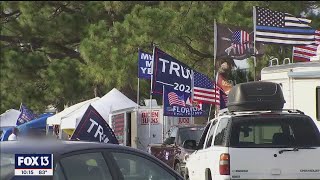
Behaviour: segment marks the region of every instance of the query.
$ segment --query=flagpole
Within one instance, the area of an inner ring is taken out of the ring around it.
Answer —
[[[137,103],[136,116],[136,120],[138,123],[139,115],[139,107],[140,95],[140,91],[139,93],[140,89],[140,80],[139,75],[140,67],[139,63],[140,57],[139,58],[140,54],[140,48],[138,48],[138,77],[137,92]]]
[[[210,119],[211,112],[212,106],[212,104],[210,104],[209,112],[208,113],[208,118],[207,120],[209,123]]]
[[[254,40],[253,44],[254,42],[254,48],[253,46],[254,52],[254,58],[253,56],[254,60],[254,81],[256,81],[256,8],[257,7],[253,6],[253,16],[254,32]]]
[[[193,95],[194,81],[194,73],[192,69],[191,71],[192,75],[190,76],[192,77],[191,84],[191,117],[190,115],[191,119],[191,124],[194,124],[193,115],[192,116],[193,110]]]
[[[217,23],[215,18],[214,20],[214,79],[217,79],[216,72],[216,66],[217,46]],[[208,117],[208,121],[210,120],[210,116],[211,112],[212,104],[210,106],[209,116]],[[215,114],[214,114],[216,118],[217,112],[217,106],[215,103]],[[217,82],[216,80],[215,90],[216,92],[216,88]],[[217,99],[216,94],[215,92],[215,99]]]
[[[293,64],[294,52],[294,46],[292,46],[292,57],[291,61]],[[290,61],[289,62],[290,64]]]
[[[151,76],[151,78],[150,83],[151,81],[150,90],[150,106],[149,121],[149,141],[150,143],[148,144],[151,144],[151,122],[152,114],[151,116],[152,112],[152,96],[153,80],[153,69],[155,57],[155,44],[153,44],[153,53],[152,62],[151,73],[152,71]]]
[[[215,90],[216,88],[215,93],[215,98],[217,95],[216,91],[217,93],[217,88],[218,80],[219,72],[217,71],[215,79]],[[216,109],[215,107],[215,117],[217,117],[220,109],[220,106],[215,105]],[[219,105],[221,103],[220,94],[220,89],[219,92]]]
[[[165,86],[163,84],[163,89],[162,93],[163,91],[162,95],[163,93],[162,104],[163,108],[161,109],[163,110],[162,117],[162,123],[163,121],[162,130],[162,141],[164,141],[164,137],[165,131],[164,129],[166,128],[166,122],[164,116],[164,110],[165,112],[164,105],[164,90]]]

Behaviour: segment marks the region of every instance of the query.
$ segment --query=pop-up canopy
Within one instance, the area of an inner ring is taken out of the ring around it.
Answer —
[[[131,110],[138,106],[138,105],[123,94],[118,90],[114,88],[113,89],[101,98],[98,100],[91,103],[91,104],[108,123],[109,113],[113,111],[124,110]],[[61,119],[61,129],[75,129],[87,109],[89,105],[88,103],[87,105],[82,107],[82,108],[67,116]]]
[[[86,106],[91,103],[101,98],[97,97],[86,101],[84,101],[69,107],[51,117],[47,118],[47,123],[49,126],[56,125],[60,125],[61,123],[61,119],[67,116],[68,116],[74,112],[80,109],[84,106]]]
[[[1,128],[10,127],[16,126],[17,120],[19,117],[21,113],[20,111],[13,109],[9,109],[11,110],[8,110],[4,113],[0,115],[0,126]]]

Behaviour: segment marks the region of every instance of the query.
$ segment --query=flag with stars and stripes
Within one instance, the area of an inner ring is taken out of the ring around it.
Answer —
[[[174,105],[185,106],[186,106],[185,100],[184,99],[184,95],[180,96],[178,96],[175,92],[171,92],[169,93],[168,94],[168,98],[170,106]]]
[[[310,61],[310,58],[317,55],[317,49],[319,45],[320,47],[320,30],[318,30],[315,32],[315,36],[316,44],[307,45],[303,46],[294,46],[293,49],[293,60],[298,61]]]
[[[304,18],[299,18],[287,13],[277,11],[273,11],[266,8],[256,7],[255,13],[256,19],[256,42],[270,43],[281,44],[302,45],[306,45],[315,43],[315,30],[310,26],[311,20]]]
[[[194,71],[193,80],[194,80],[193,87],[193,100],[196,101],[204,103],[214,104],[219,105],[220,103],[220,89],[216,86],[214,82],[210,80],[207,76],[201,73]]]
[[[244,27],[236,26],[221,24],[217,23],[216,25],[215,23],[216,31],[215,42],[217,43],[216,45],[215,52],[217,59],[231,58],[234,59],[239,60],[243,60],[248,58],[254,55],[254,48],[253,44],[254,40],[254,33],[253,29],[248,28]],[[255,54],[256,52],[256,56],[260,56],[264,54],[264,44],[262,43],[256,43],[255,49],[256,48]]]
[[[232,39],[232,45],[235,47],[238,54],[244,54],[246,50],[250,48],[249,45],[250,42],[249,37],[249,33],[245,32],[247,31],[240,30],[236,30],[233,34]]]

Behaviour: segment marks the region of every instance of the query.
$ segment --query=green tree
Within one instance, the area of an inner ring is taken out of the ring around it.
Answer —
[[[253,27],[252,16],[252,6],[259,6],[290,13],[297,16],[304,13],[313,20],[312,26],[318,28],[320,24],[319,14],[315,14],[312,10],[319,8],[320,4],[316,1],[247,1],[240,2],[212,1],[158,2],[148,1],[126,2],[105,2],[65,1],[17,2],[1,2],[1,34],[0,38],[1,52],[1,107],[0,111],[2,112],[9,108],[17,108],[21,102],[26,103],[31,109],[42,111],[46,105],[53,104],[61,110],[66,103],[70,105],[95,96],[102,96],[115,86],[132,100],[136,100],[137,78],[137,54],[138,48],[152,52],[152,44],[155,44],[161,49],[199,71],[211,77],[214,77],[213,52],[214,37],[213,26],[214,20],[224,24]],[[290,57],[291,47],[284,46],[268,45],[266,54],[258,60],[257,74],[258,78],[260,70],[267,65],[270,56],[280,57]],[[148,98],[150,86],[148,81],[141,81],[141,98]],[[251,64],[250,75],[253,76]]]

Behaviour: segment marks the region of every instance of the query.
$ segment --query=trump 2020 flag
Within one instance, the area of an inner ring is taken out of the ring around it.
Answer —
[[[165,85],[163,94],[164,112],[164,116],[186,117],[190,117],[191,116],[196,117],[200,116],[204,116],[208,115],[207,110],[209,108],[201,103],[193,103],[191,99],[191,94],[175,90],[174,89],[174,88],[170,86],[166,86]]]
[[[217,44],[217,45],[216,49],[217,53],[216,55],[218,59],[223,58],[231,58],[239,60],[243,60],[254,55],[253,46],[254,35],[253,30],[248,28],[228,25],[218,24],[216,24],[217,28],[217,35],[215,36]],[[261,43],[256,43],[256,55],[260,55],[264,54],[264,45]]]
[[[36,117],[35,116],[32,111],[33,110],[28,109],[24,104],[21,104],[20,109],[21,114],[20,115],[17,120],[17,123],[15,124],[19,125],[23,124],[32,120]]]
[[[175,90],[187,93],[191,93],[191,68],[168,54],[155,47],[154,53],[155,55],[154,63],[153,68],[153,76],[152,93],[155,94],[162,94],[163,88],[163,86],[170,86],[174,87]]]
[[[138,77],[144,79],[151,79],[152,70],[152,66],[153,60],[152,54],[144,52],[144,51],[139,50],[138,55],[138,67],[139,65]]]
[[[302,45],[315,44],[315,30],[310,26],[311,20],[304,18],[299,18],[287,13],[277,11],[273,11],[269,9],[260,7],[256,7],[254,11],[256,19],[256,35],[256,42],[271,43],[281,44]]]
[[[83,140],[99,142],[108,143],[119,144],[117,139],[113,131],[107,123],[100,114],[96,111],[94,107],[90,105],[86,111],[76,129],[71,137],[71,140]]]

